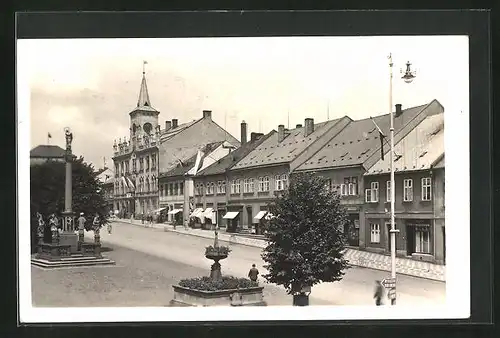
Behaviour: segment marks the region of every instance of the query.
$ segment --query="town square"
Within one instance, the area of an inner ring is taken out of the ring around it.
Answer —
[[[378,44],[352,39],[339,42],[269,38],[274,42],[231,40],[162,41],[166,48],[148,54],[143,48],[153,45],[137,40],[137,50],[113,63],[118,48],[105,46],[91,58],[89,48],[62,50],[64,44],[56,42],[47,59],[57,50],[75,59],[62,66],[54,61],[38,61],[31,92],[30,209],[31,231],[31,297],[33,307],[176,307],[253,306],[443,306],[447,301],[447,240],[445,196],[445,119],[461,112],[454,93],[431,76],[433,61],[415,46],[428,43],[417,37],[385,37]],[[363,67],[370,69],[369,80],[359,75],[347,77]],[[216,56],[197,55],[209,45]],[[368,52],[363,56],[346,52],[350,48]],[[294,51],[293,61],[278,62]],[[79,71],[72,68],[80,61]]]

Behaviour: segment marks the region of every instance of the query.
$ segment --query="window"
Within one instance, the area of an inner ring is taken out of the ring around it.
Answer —
[[[241,180],[239,179],[237,179],[235,183],[235,192],[236,194],[240,194],[241,188]]]
[[[144,160],[145,159],[141,158],[139,160],[139,171],[142,172],[144,168]]]
[[[137,164],[136,161],[137,163],[136,159],[133,159],[132,162],[132,168],[133,172],[136,172],[136,168],[137,170],[136,165]]]
[[[156,170],[156,154],[152,154],[151,157],[151,164],[152,170]]]
[[[344,182],[345,188],[341,186],[341,194],[345,196],[346,195],[348,195],[353,196],[358,195],[358,181],[357,177],[346,177],[345,179],[344,177]]]
[[[179,185],[179,195],[184,195],[184,182],[181,182]]]
[[[262,191],[268,192],[270,190],[270,186],[269,177],[267,176],[265,176],[263,181],[264,183],[264,190]]]
[[[169,185],[169,195],[172,196],[174,195],[173,189],[173,185],[171,182]]]
[[[370,239],[371,243],[380,243],[380,225],[376,223],[371,223],[370,226],[370,231],[371,229],[370,235]]]
[[[386,184],[386,200],[387,202],[391,202],[391,181],[387,181]]]
[[[372,193],[371,189],[365,189],[365,202],[367,203],[371,203],[371,198],[372,200],[371,194],[372,196],[371,192]]]
[[[214,193],[214,185],[215,185],[212,181],[211,183],[207,183],[206,190],[206,194],[209,195],[213,195]]]
[[[430,177],[426,177],[421,179],[422,197],[422,201],[431,201],[431,195],[432,191],[431,186],[431,179]]]
[[[427,226],[417,226],[419,227],[415,227],[415,251],[416,253],[420,253],[429,254],[430,252],[430,234],[429,227]]]
[[[146,165],[146,170],[149,170],[150,166],[149,156],[146,156],[146,161],[145,159]]]
[[[204,192],[204,185],[205,184],[201,183],[199,185],[199,195],[203,196]]]
[[[264,177],[259,177],[258,192],[260,192],[264,191]]]
[[[253,193],[254,191],[254,183],[253,178],[249,178],[251,179],[244,179],[243,192],[246,193]]]
[[[276,175],[275,178],[275,190],[280,191],[281,191],[287,188],[287,175],[285,174],[281,174],[283,175]]]
[[[125,173],[124,166],[124,162],[121,163],[121,168],[120,173],[121,171],[121,175],[122,177]]]
[[[376,203],[379,201],[379,183],[377,182],[371,182],[371,202]]]
[[[408,202],[413,201],[413,190],[412,179],[404,179],[404,186],[403,197],[405,202]]]
[[[128,161],[126,162],[125,163],[125,171],[127,174],[130,173],[129,166],[129,161]]]
[[[223,183],[223,181],[218,181],[217,184],[217,194],[222,194],[223,192],[223,187],[222,189]]]

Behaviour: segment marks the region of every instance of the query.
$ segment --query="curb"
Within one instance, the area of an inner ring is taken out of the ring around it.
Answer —
[[[153,226],[146,226],[142,224],[131,223],[126,221],[120,220],[114,220],[121,223],[132,225],[145,228],[149,228],[162,229],[166,232],[170,232],[188,236],[193,236],[201,238],[209,239],[213,239],[213,237],[204,235],[197,233],[186,231],[178,231],[173,229],[169,229],[167,225],[163,225],[153,224]],[[223,239],[219,237],[219,241],[221,241],[233,245],[242,245],[250,247],[263,248],[265,247],[265,241],[257,239],[252,239],[255,241],[260,241],[263,243],[256,243],[234,242],[229,239]],[[446,282],[446,278],[435,277],[431,276],[421,276],[413,274],[402,272],[397,272],[397,274],[435,281],[440,282]],[[358,264],[349,260],[349,266],[354,266],[364,268],[381,271],[390,272],[390,270],[378,267],[366,265]],[[347,248],[347,250],[357,251],[362,252],[362,251],[351,248]],[[245,237],[240,237],[236,236],[236,238],[242,239]],[[229,236],[224,234],[222,235]]]

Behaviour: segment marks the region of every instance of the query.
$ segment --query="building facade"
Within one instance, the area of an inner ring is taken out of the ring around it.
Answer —
[[[344,229],[348,242],[351,246],[365,247],[365,199],[366,183],[364,179],[365,172],[380,158],[382,154],[389,156],[390,144],[381,137],[377,126],[388,136],[390,128],[390,114],[384,114],[373,118],[351,121],[339,133],[331,133],[328,142],[299,166],[296,171],[316,173],[326,178],[330,189],[336,190],[341,197],[341,203],[346,206],[349,222]],[[429,115],[440,113],[444,110],[440,103],[434,100],[428,104],[402,110],[402,105],[396,105],[394,115],[395,142],[401,140]]]
[[[158,156],[160,133],[160,128],[158,121],[159,111],[152,107],[147,87],[145,73],[143,73],[137,105],[129,114],[130,118],[129,139],[123,138],[113,144],[114,154],[113,160],[115,168],[114,197],[114,209],[121,215],[127,218],[131,216],[140,217],[158,208],[158,189],[157,185],[158,169]]]
[[[232,180],[229,173],[231,168],[268,138],[275,133],[274,131],[264,135],[260,133],[251,133],[251,138],[249,142],[246,142],[246,123],[242,122],[242,145],[238,148],[214,163],[201,170],[193,177],[195,189],[193,204],[194,203],[195,210],[203,210],[203,216],[208,219],[205,221],[211,224],[217,224],[221,227],[226,227],[227,225],[238,226],[238,222],[242,220],[243,228],[247,229],[251,226],[253,215],[236,215],[232,218],[227,218],[231,215],[234,215],[235,209],[233,201],[238,193],[253,191],[255,185],[250,180],[242,181]]]
[[[445,180],[444,157],[444,113],[428,116],[399,142],[395,146],[395,156],[394,160],[395,174],[395,217],[396,227],[399,231],[396,236],[396,250],[398,255],[431,262],[445,263],[445,223],[444,212],[445,208],[444,197]],[[364,240],[367,250],[382,252],[391,252],[389,231],[391,226],[390,221],[390,160],[387,156],[384,160],[380,160],[365,173],[365,192],[366,228]]]

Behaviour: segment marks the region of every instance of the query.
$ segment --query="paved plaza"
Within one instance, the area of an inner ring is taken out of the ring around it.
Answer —
[[[103,245],[114,250],[103,253],[117,262],[117,267],[98,267],[44,271],[33,267],[33,303],[38,306],[165,306],[172,297],[172,286],[182,278],[208,275],[211,261],[204,257],[204,247],[213,243],[211,239],[176,233],[153,227],[147,228],[117,222],[113,222],[113,234],[109,235],[104,231],[100,234]],[[388,277],[388,272],[366,268],[354,267],[347,271],[342,281],[333,283],[323,283],[313,287],[310,301],[311,305],[373,305],[373,297],[374,281]],[[443,304],[445,300],[445,283],[421,278],[398,275],[398,304],[410,306]],[[232,251],[227,259],[222,262],[222,274],[245,277],[252,263],[256,264],[259,270],[264,273],[263,262],[260,257],[261,249],[247,245],[229,244]],[[286,294],[282,287],[265,283],[261,280],[265,288],[264,296],[269,305],[291,305],[292,297]],[[92,231],[86,234],[88,240],[92,240]]]

